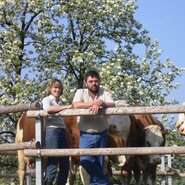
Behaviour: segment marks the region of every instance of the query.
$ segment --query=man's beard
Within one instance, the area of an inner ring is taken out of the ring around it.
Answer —
[[[95,94],[98,93],[99,89],[99,87],[98,86],[94,86],[91,88],[88,87],[88,89],[91,93]]]

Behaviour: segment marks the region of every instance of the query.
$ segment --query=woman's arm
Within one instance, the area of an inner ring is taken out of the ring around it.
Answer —
[[[51,106],[47,108],[47,112],[50,113],[54,113],[59,112],[65,109],[71,109],[72,107],[72,105],[53,105],[55,106]]]

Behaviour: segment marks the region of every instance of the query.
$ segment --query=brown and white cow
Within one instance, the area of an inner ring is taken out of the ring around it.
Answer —
[[[145,141],[144,146],[148,147],[152,147],[163,146],[165,145],[165,135],[167,134],[167,130],[164,129],[164,127],[160,121],[152,115],[150,114],[143,114],[139,115],[134,115],[135,118],[137,123],[141,125],[142,128],[142,125],[145,131]],[[150,160],[151,165],[152,164],[156,163],[160,163],[161,161],[160,155],[151,155],[149,156]],[[154,125],[160,126],[158,127],[152,126]]]
[[[143,172],[143,176],[142,174],[143,180],[143,184],[146,185],[147,185],[147,182],[149,176],[151,180],[151,183],[149,184],[155,185],[156,183],[156,175],[157,165],[161,163],[161,160],[160,155],[138,155],[139,156],[134,156],[134,166],[139,170]],[[165,142],[164,136],[160,126],[158,125],[150,125],[146,127],[145,128],[145,132],[144,147],[155,147],[164,146]],[[137,176],[138,172],[136,170],[134,173],[135,175],[136,181],[140,183],[141,181],[140,176]],[[133,170],[134,171],[134,167]]]
[[[183,113],[179,114],[179,115],[178,119],[176,123],[176,127],[179,133],[183,136],[185,135],[185,114]]]
[[[183,136],[185,135],[185,113],[181,113],[178,115],[178,119],[176,123],[176,127],[179,133]],[[181,105],[185,106],[185,102]]]
[[[16,135],[15,142],[18,143],[32,141],[35,137],[35,119],[27,117],[26,113],[27,112],[23,113],[19,120],[17,124]],[[18,161],[18,173],[20,184],[21,185],[25,184],[24,183],[24,181],[26,170],[26,164],[29,165],[31,165],[32,164],[34,160],[31,158],[25,157],[24,154],[23,150],[19,150],[17,151]]]
[[[127,115],[111,115],[109,118],[109,133],[108,146],[111,147],[126,147],[127,143],[127,141],[130,131],[131,125],[131,121],[129,116]],[[119,166],[123,166],[124,165],[126,161],[126,156],[124,155],[120,155],[122,156],[110,156],[110,159]]]
[[[31,118],[27,117],[26,111],[25,114],[24,112],[17,123],[16,136],[15,142],[18,143],[32,141],[35,137],[35,118]],[[77,126],[77,117],[73,116],[74,117],[70,116],[71,117],[64,117],[67,129],[67,137],[68,143],[70,148],[78,148],[79,146],[79,130]],[[23,150],[19,150],[17,151],[18,159],[18,174],[20,182],[20,185],[22,185],[24,184],[25,174],[26,164],[29,165],[31,165],[34,161],[34,159],[32,158],[25,157],[24,154]],[[79,158],[77,157],[73,157],[71,161],[72,161],[72,163],[76,165],[79,164]]]
[[[135,147],[154,146],[164,146],[165,142],[164,132],[164,128],[160,121],[155,118],[154,116],[147,114],[143,114],[141,115],[132,115],[130,116],[131,124],[130,131],[127,139],[127,143],[126,146],[129,147]],[[141,179],[141,175],[140,171],[143,171],[143,180],[145,185],[147,182],[148,177],[150,176],[152,181],[152,184],[155,184],[156,178],[156,170],[157,166],[160,162],[160,156],[158,155],[151,155],[147,156],[145,155],[141,156],[137,156],[131,157],[127,160],[125,165],[123,166],[123,170],[128,172],[128,178],[124,178],[124,184],[130,184],[132,171],[134,172],[135,179],[137,184],[140,184]],[[124,138],[125,134],[126,133],[122,133],[123,128],[124,130],[124,125],[121,125],[117,123],[111,126],[115,128],[115,133]]]

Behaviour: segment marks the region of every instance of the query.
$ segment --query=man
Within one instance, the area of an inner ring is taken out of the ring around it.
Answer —
[[[78,121],[80,132],[80,148],[107,148],[107,140],[108,136],[107,132],[108,126],[108,116],[102,115],[97,115],[100,108],[106,108],[116,106],[110,93],[100,88],[100,78],[98,72],[94,71],[95,70],[90,70],[85,74],[84,81],[86,89],[78,89],[75,94],[73,101],[73,107],[78,108],[87,109],[95,115],[89,116],[80,116]],[[86,170],[90,177],[90,185],[108,185],[109,183],[108,177],[104,173],[103,167],[104,165],[104,156],[81,156],[80,159],[81,164]]]

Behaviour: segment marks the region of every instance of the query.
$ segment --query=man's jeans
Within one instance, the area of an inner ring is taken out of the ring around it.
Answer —
[[[46,184],[52,184],[54,180],[57,173],[57,169],[59,166],[59,169],[57,179],[57,185],[64,185],[66,184],[69,170],[69,157],[48,157],[47,164],[46,174],[45,179]],[[46,128],[46,133],[45,137],[46,143],[46,148],[51,149],[55,149],[68,148],[68,146],[66,136],[65,129],[61,128],[57,128],[50,127]]]
[[[104,156],[80,156],[80,160],[81,164],[85,169],[90,176],[90,185],[109,185],[109,181],[108,177],[104,174],[104,168],[103,170],[104,164]],[[107,140],[108,136],[107,133],[107,129],[106,131],[99,133],[88,133],[81,131],[80,132],[80,148],[106,148],[107,146]]]

